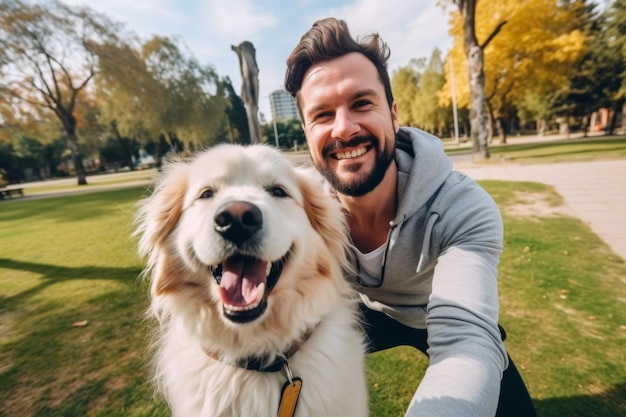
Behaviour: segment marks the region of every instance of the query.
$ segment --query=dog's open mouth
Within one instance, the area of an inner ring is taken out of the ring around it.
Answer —
[[[244,323],[252,321],[261,316],[267,307],[267,298],[277,282],[289,254],[289,251],[284,257],[275,262],[269,262],[249,256],[238,254],[231,256],[216,267],[211,268],[213,276],[220,288],[219,293],[222,301],[224,316],[235,323]]]

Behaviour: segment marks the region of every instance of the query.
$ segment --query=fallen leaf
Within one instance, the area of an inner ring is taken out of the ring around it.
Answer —
[[[80,321],[73,323],[73,327],[84,327],[88,325],[88,320],[83,320],[81,321]]]

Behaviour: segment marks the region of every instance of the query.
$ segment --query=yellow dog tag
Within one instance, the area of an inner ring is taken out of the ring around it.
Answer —
[[[277,417],[294,417],[295,411],[302,386],[302,380],[296,376],[292,381],[287,381],[282,389],[281,397]]]

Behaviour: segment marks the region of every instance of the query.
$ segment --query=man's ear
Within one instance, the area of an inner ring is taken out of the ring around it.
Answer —
[[[398,131],[400,126],[399,127],[398,115],[397,104],[395,100],[394,100],[391,107],[391,114],[392,122],[394,127],[394,131],[397,132]]]

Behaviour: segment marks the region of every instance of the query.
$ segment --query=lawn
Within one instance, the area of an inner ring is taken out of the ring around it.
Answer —
[[[145,194],[142,188],[0,204],[0,416],[168,416],[167,410],[160,398],[154,397],[147,381],[147,325],[142,316],[148,302],[146,284],[138,279],[142,264],[135,254],[135,241],[130,237],[135,203]],[[560,200],[553,190],[537,183],[482,182],[502,208],[506,227],[506,246],[500,268],[501,322],[509,335],[506,345],[525,378],[541,417],[556,416],[610,417],[626,414],[626,265],[582,221],[558,214],[530,217],[509,209],[522,204],[521,193],[545,200],[546,204],[558,207]],[[427,365],[422,355],[404,347],[370,355],[368,362],[371,416],[401,417]]]
[[[503,160],[519,163],[549,163],[566,161],[570,162],[577,161],[584,161],[602,158],[607,159],[622,158],[626,157],[626,136],[603,136],[596,137],[564,139],[546,142],[539,139],[526,143],[496,144],[490,146],[491,159],[487,163],[497,163]],[[451,156],[470,153],[469,143],[462,147],[457,147],[449,143],[446,146],[446,153]]]

